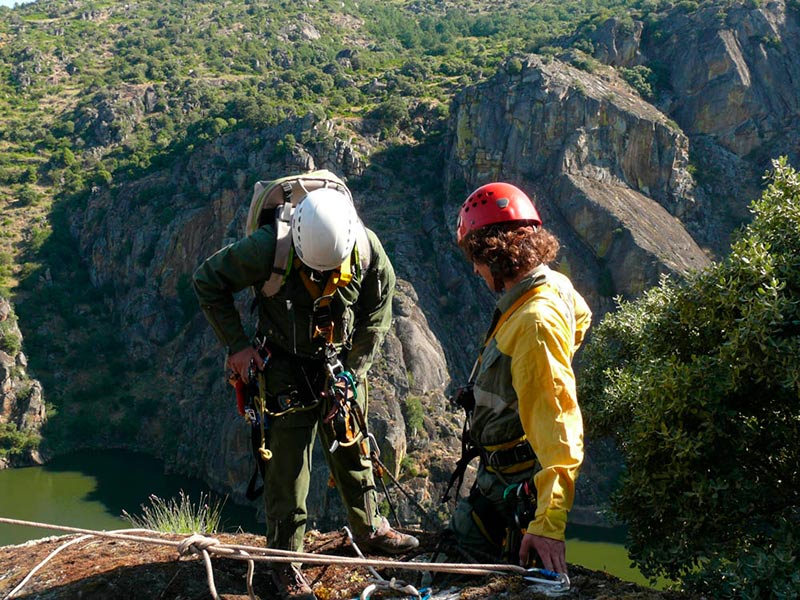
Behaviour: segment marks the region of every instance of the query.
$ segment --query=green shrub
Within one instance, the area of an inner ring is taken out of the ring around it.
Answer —
[[[371,116],[379,121],[380,124],[392,130],[395,130],[408,121],[410,117],[408,107],[405,100],[398,96],[391,96],[380,104],[377,108],[373,110]]]
[[[10,320],[0,322],[0,349],[13,357],[17,355],[21,351],[22,343],[20,336],[10,328],[12,327]]]
[[[41,438],[37,435],[30,432],[20,431],[14,423],[0,423],[0,457],[4,458],[19,455],[25,452],[36,449],[39,445]]]
[[[653,72],[650,68],[643,65],[638,65],[631,68],[620,68],[619,71],[623,79],[645,99],[652,99],[654,94],[655,76]]]
[[[595,328],[584,355],[580,391],[588,429],[596,436],[608,433],[617,439],[628,469],[612,502],[614,513],[629,526],[629,556],[646,576],[679,579],[691,590],[716,598],[796,597],[800,592],[800,577],[793,565],[800,556],[800,470],[800,422],[797,409],[800,393],[800,291],[800,175],[783,159],[775,162],[768,189],[752,207],[755,218],[736,241],[727,260],[677,282],[667,279],[636,301],[621,303],[617,312],[609,315]]]
[[[415,396],[408,396],[403,406],[406,420],[406,425],[407,431],[413,435],[417,435],[424,431],[424,409],[420,398]]]

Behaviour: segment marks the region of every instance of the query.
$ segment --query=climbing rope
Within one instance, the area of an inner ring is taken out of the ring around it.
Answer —
[[[437,527],[437,522],[406,488],[402,484],[394,475],[388,467],[381,461],[379,452],[373,450],[369,458],[383,470],[388,476],[397,489],[405,495],[408,500],[417,510],[424,520]],[[374,441],[374,436],[370,435],[374,443],[373,448],[378,448],[377,441]],[[387,500],[389,500],[387,491]]]
[[[209,589],[214,600],[220,600],[215,585],[209,551],[222,544],[216,539],[198,534],[194,534],[180,542],[178,549],[180,555],[185,556],[191,554],[201,554],[203,559],[206,570]],[[251,600],[257,600],[253,586],[254,562],[248,553],[240,549],[237,551],[246,558],[248,565],[246,580],[248,594]]]
[[[400,593],[406,596],[412,596],[418,600],[422,600],[423,597],[420,591],[413,586],[403,581],[399,581],[394,577],[388,580],[383,577],[372,567],[367,567],[374,578],[361,594],[360,600],[369,600],[372,593],[378,589],[386,589]],[[360,558],[365,559],[365,557],[357,544],[353,535],[349,528],[345,526],[342,529],[347,536],[355,552]]]
[[[34,574],[44,566],[54,557],[63,550],[72,545],[91,538],[91,535],[85,535],[73,539],[61,545],[30,571],[26,577],[13,589],[6,595],[4,600],[9,600],[15,597],[18,591],[22,589],[27,582],[32,578]]]
[[[236,560],[248,561],[248,590],[251,600],[256,600],[252,589],[252,577],[255,562],[288,563],[298,562],[316,565],[346,565],[371,568],[376,567],[415,571],[443,572],[467,575],[514,574],[525,576],[528,572],[522,567],[506,564],[484,564],[405,562],[394,560],[366,559],[357,548],[358,557],[337,556],[241,545],[224,544],[213,538],[196,534],[179,541],[131,534],[135,531],[153,533],[148,530],[123,530],[109,532],[0,517],[0,523],[49,529],[83,535],[70,541],[60,547],[32,570],[20,584],[6,596],[4,600],[11,600],[39,569],[54,556],[69,545],[79,542],[93,536],[149,544],[175,547],[181,555],[200,554],[205,564],[210,591],[214,600],[219,600],[215,585],[211,565],[211,554]],[[400,585],[393,580],[388,584]],[[374,582],[377,589],[382,583]],[[416,597],[421,597],[417,590]]]

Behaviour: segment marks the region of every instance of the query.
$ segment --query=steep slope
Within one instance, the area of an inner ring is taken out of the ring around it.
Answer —
[[[706,255],[687,232],[684,222],[691,222],[702,209],[695,196],[692,178],[688,172],[688,140],[665,116],[633,92],[611,69],[593,75],[561,62],[531,56],[515,64],[509,61],[504,72],[457,95],[451,117],[452,140],[449,151],[447,178],[471,188],[491,179],[504,179],[538,191],[544,221],[563,239],[565,265],[596,308],[607,308],[609,298],[618,294],[632,298],[657,279],[659,273],[680,273],[689,268],[701,268],[709,263]]]

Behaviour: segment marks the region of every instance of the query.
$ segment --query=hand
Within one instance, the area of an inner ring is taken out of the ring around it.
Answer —
[[[526,533],[522,539],[519,553],[520,565],[525,567],[536,557],[531,552],[532,550],[540,556],[544,568],[559,573],[567,574],[567,567],[565,558],[566,550],[566,545],[564,541]]]
[[[340,379],[335,382],[334,386],[336,390],[337,395],[341,395],[344,400],[350,399],[353,395],[352,387],[348,385]]]
[[[244,349],[228,357],[227,362],[227,366],[245,383],[249,382],[248,374],[250,366],[252,360],[258,370],[262,370],[265,363],[257,351],[253,348],[248,346]]]

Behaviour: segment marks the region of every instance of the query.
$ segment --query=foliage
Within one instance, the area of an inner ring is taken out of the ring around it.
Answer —
[[[754,220],[739,236],[726,260],[677,283],[667,279],[636,301],[623,303],[596,328],[586,353],[581,388],[588,429],[593,435],[614,434],[626,461],[627,471],[613,501],[614,512],[629,526],[630,556],[645,575],[680,579],[692,589],[719,597],[796,597],[800,592],[800,579],[793,565],[800,552],[800,415],[797,411],[800,387],[800,175],[783,159],[774,162],[769,184],[760,200],[752,204]]]
[[[377,119],[382,126],[395,131],[409,120],[409,112],[405,101],[401,98],[393,96],[382,102],[372,113],[373,118]]]
[[[0,423],[0,458],[4,458],[21,454],[37,448],[39,445],[40,437],[33,433],[25,431],[20,431],[14,423]]]
[[[16,331],[14,321],[13,319],[8,319],[0,322],[0,349],[12,357],[15,357],[21,351],[22,345],[22,341],[19,335]]]
[[[416,436],[424,431],[424,408],[420,398],[415,396],[409,396],[406,400],[403,406],[405,415],[406,427],[410,434]]]
[[[620,68],[620,74],[625,81],[641,95],[644,99],[652,100],[654,96],[653,92],[655,85],[655,76],[649,67],[642,65],[637,65],[631,68]]]
[[[221,500],[213,499],[208,495],[201,493],[196,504],[181,490],[177,499],[173,498],[166,500],[154,495],[149,496],[149,506],[141,505],[142,515],[133,515],[123,510],[122,516],[135,527],[167,533],[177,533],[184,534],[197,533],[212,534],[217,532],[219,528],[223,509],[226,499]]]

